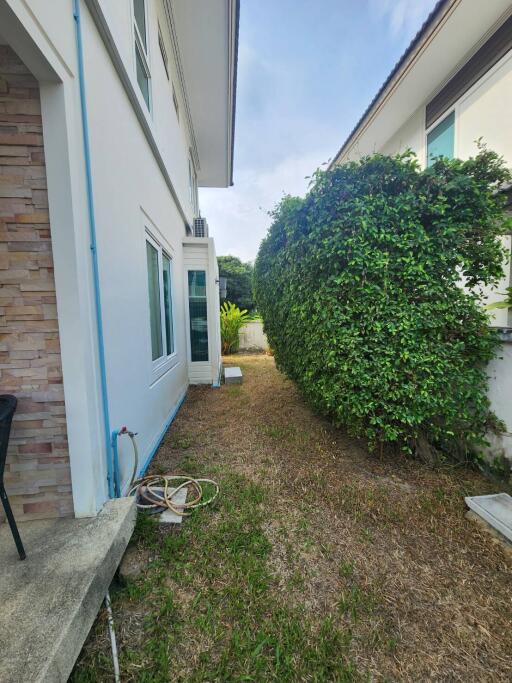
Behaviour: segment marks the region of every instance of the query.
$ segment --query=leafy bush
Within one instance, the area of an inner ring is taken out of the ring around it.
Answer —
[[[460,453],[483,441],[489,412],[486,365],[495,354],[498,343],[480,299],[479,285],[495,284],[502,275],[504,252],[499,236],[510,230],[510,223],[505,220],[497,187],[510,177],[499,156],[482,148],[476,157],[466,161],[440,159],[423,171],[411,151],[395,157],[376,155],[315,174],[313,185],[305,199],[286,196],[273,212],[273,223],[260,247],[255,267],[255,296],[278,367],[296,382],[313,405],[339,425],[346,425],[353,434],[366,437],[371,445],[390,443],[429,458],[435,447]],[[461,287],[462,274],[468,288]]]
[[[253,311],[255,307],[252,290],[253,270],[253,265],[250,263],[244,263],[237,256],[218,256],[219,276],[227,278],[227,299],[222,299],[221,304],[228,300],[234,303],[241,308],[245,308],[249,311]]]
[[[239,347],[239,331],[249,318],[247,310],[241,310],[233,303],[229,302],[225,302],[221,305],[220,320],[222,347],[222,353],[226,355],[237,352]]]

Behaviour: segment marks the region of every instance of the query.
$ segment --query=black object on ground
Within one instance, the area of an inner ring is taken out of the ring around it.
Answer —
[[[15,396],[7,394],[0,395],[0,495],[4,510],[21,560],[25,559],[26,555],[5,489],[4,484],[4,472],[12,420],[17,404],[17,400]]]

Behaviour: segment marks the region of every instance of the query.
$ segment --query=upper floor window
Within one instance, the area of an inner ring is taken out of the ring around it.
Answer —
[[[454,158],[454,142],[455,114],[453,111],[447,116],[428,133],[427,138],[427,166],[431,166],[436,157],[443,156],[449,159]]]
[[[153,238],[146,234],[146,252],[147,262],[151,341],[152,361],[158,365],[165,360],[175,352],[175,341],[173,311],[172,280],[172,263],[171,258]]]
[[[133,0],[134,16],[135,56],[137,81],[143,97],[149,110],[150,108],[150,80],[149,59],[148,42],[146,0]]]

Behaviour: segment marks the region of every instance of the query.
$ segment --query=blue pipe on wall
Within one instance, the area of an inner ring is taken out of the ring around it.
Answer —
[[[115,497],[120,497],[122,494],[121,489],[121,485],[120,470],[119,461],[118,438],[121,432],[121,430],[116,429],[112,431],[111,438],[111,443],[113,454],[113,471],[114,489],[114,493]]]
[[[104,337],[97,251],[95,214],[94,209],[91,163],[85,81],[80,9],[80,0],[73,0],[73,10],[75,25],[76,42],[81,113],[86,180],[86,189],[89,219],[90,247],[92,258],[95,308],[100,376],[102,409],[104,425],[104,433],[107,462],[107,479],[109,496],[113,498],[115,494],[113,471],[111,434],[104,343]]]

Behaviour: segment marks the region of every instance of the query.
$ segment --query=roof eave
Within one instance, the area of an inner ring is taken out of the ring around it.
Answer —
[[[232,56],[230,67],[232,93],[231,98],[229,129],[229,159],[228,180],[229,186],[233,186],[234,182],[233,176],[234,172],[234,149],[235,135],[236,113],[237,80],[238,72],[238,60],[239,38],[240,8],[240,0],[235,0],[234,14],[235,12],[234,22],[235,24],[230,52]]]

